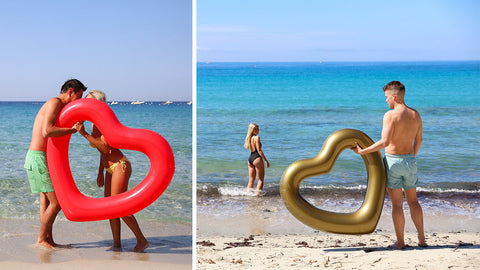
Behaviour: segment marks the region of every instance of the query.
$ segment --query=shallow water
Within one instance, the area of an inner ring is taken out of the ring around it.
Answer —
[[[417,158],[419,170],[419,199],[427,215],[457,214],[468,219],[479,220],[480,166],[479,142],[480,122],[480,61],[464,62],[401,62],[353,63],[199,63],[197,74],[197,117],[197,199],[199,216],[212,217],[224,215],[233,218],[242,213],[254,198],[245,190],[248,180],[247,160],[249,154],[243,145],[249,123],[259,123],[262,148],[271,165],[266,171],[264,196],[260,197],[278,208],[281,213],[285,210],[279,194],[280,178],[287,167],[295,161],[312,157],[319,153],[326,138],[334,131],[345,128],[359,129],[376,141],[380,139],[383,115],[388,109],[382,89],[385,84],[393,80],[401,80],[406,86],[406,103],[420,112],[423,122],[423,143]],[[301,186],[301,194],[316,206],[338,212],[355,210],[362,204],[367,178],[365,167],[361,158],[349,150],[345,150],[340,156],[330,174],[305,179]],[[264,210],[259,206],[252,212],[260,212]]]
[[[128,127],[149,129],[162,135],[169,143],[174,153],[176,167],[174,176],[167,190],[150,206],[135,215],[139,218],[145,220],[191,223],[192,203],[191,189],[192,185],[192,107],[183,103],[176,103],[168,105],[157,102],[140,105],[132,105],[127,103],[110,106],[121,123]],[[0,202],[4,207],[0,207],[0,218],[13,219],[37,219],[39,208],[39,195],[31,193],[25,170],[23,169],[24,161],[31,139],[31,130],[35,116],[43,103],[39,102],[0,102],[0,113],[4,119],[9,119],[0,123],[0,163],[2,167],[0,174]],[[78,134],[74,134],[71,138],[69,149],[69,156],[72,173],[79,190],[87,196],[96,197],[103,197],[103,189],[96,187],[96,178],[98,169],[99,155],[98,151],[89,146],[88,142]],[[147,156],[140,152],[124,150],[124,153],[132,163],[132,175],[129,182],[130,188],[142,181],[151,166]],[[58,218],[64,218],[63,213]],[[90,125],[86,124],[88,130]]]

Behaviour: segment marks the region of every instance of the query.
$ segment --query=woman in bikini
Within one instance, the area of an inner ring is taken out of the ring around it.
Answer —
[[[250,156],[248,160],[249,182],[247,188],[252,191],[254,185],[255,179],[258,175],[258,182],[256,192],[258,197],[261,193],[263,188],[264,182],[265,169],[264,160],[267,168],[270,166],[268,161],[265,156],[261,148],[260,136],[258,136],[259,128],[257,124],[251,123],[248,128],[247,137],[246,135],[244,147],[250,150]]]
[[[110,147],[98,128],[92,123],[92,135],[88,134],[82,124],[77,131],[89,141],[91,146],[97,149],[101,154],[100,162],[97,179],[97,183],[99,187],[105,186],[104,193],[105,197],[116,195],[127,191],[129,178],[131,176],[132,170],[130,162],[120,150]],[[138,223],[133,215],[121,217],[134,234],[137,240],[137,244],[133,251],[137,252],[141,252],[147,248],[149,244],[139,227]],[[113,250],[121,250],[121,239],[120,235],[121,231],[120,218],[109,219],[113,237]],[[93,98],[102,101],[106,103],[106,98],[103,92],[96,90],[92,90],[85,98]],[[106,168],[106,175],[102,174]]]

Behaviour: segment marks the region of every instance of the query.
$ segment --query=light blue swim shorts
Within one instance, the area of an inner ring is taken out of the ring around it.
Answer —
[[[384,161],[386,169],[387,178],[387,182],[386,187],[393,189],[398,189],[402,188],[406,190],[411,189],[416,187],[418,183],[416,159],[414,155],[397,155],[385,154]]]

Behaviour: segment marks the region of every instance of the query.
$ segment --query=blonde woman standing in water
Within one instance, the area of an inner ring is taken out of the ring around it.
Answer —
[[[250,150],[250,156],[248,160],[249,182],[247,188],[249,189],[253,189],[255,178],[258,177],[258,182],[256,192],[258,197],[262,191],[264,183],[265,167],[264,160],[267,168],[270,166],[268,161],[265,156],[261,148],[260,136],[258,136],[259,128],[257,124],[251,123],[248,128],[247,137],[246,135],[244,147]]]
[[[82,123],[77,131],[88,140],[91,146],[97,149],[101,154],[99,169],[97,179],[97,185],[101,187],[105,186],[105,197],[113,196],[127,191],[128,187],[128,182],[132,172],[130,161],[126,157],[119,149],[113,148],[109,145],[104,137],[96,126],[92,124],[92,134],[87,134]],[[137,221],[133,215],[121,217],[134,234],[137,240],[137,244],[134,249],[134,252],[143,252],[149,245],[140,228]],[[120,218],[109,219],[113,237],[113,250],[121,250],[121,229]],[[93,90],[85,97],[96,99],[106,103],[106,98],[104,93],[98,90]],[[104,177],[104,169],[106,169],[106,173]]]

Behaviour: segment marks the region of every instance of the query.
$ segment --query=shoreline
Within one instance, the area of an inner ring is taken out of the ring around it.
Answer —
[[[457,208],[444,208],[440,210],[424,203],[424,224],[426,240],[429,247],[423,248],[418,247],[418,241],[415,227],[411,219],[408,205],[404,203],[405,223],[405,243],[410,246],[403,250],[396,250],[387,247],[396,242],[391,213],[391,202],[386,200],[375,231],[369,234],[355,235],[333,234],[319,231],[309,227],[300,222],[284,207],[281,199],[265,197],[260,199],[249,198],[227,203],[223,196],[209,201],[204,200],[197,210],[196,264],[198,270],[231,269],[317,269],[322,268],[349,269],[476,269],[480,263],[480,218],[474,210],[462,212]]]
[[[39,247],[36,243],[40,226],[39,220],[5,219],[0,219],[0,268],[5,269],[69,269],[105,269],[105,267],[115,267],[119,269],[129,269],[133,267],[137,270],[168,267],[178,269],[192,269],[192,231],[190,225],[174,223],[166,223],[138,220],[141,229],[150,244],[145,252],[139,253],[132,252],[137,242],[134,236],[122,220],[122,251],[111,251],[112,238],[108,221],[80,222],[73,222],[66,220],[58,220],[54,223],[53,232],[55,241],[60,244],[70,244],[72,247],[53,250]]]
[[[305,225],[296,219],[285,207],[281,198],[263,197],[259,198],[253,197],[237,198],[233,200],[228,197],[217,197],[210,200],[197,201],[197,234],[201,236],[231,236],[257,234],[262,235],[266,234],[283,235],[298,234],[309,235],[314,234],[315,230]],[[475,204],[465,204],[449,201],[432,200],[428,204],[424,201],[420,202],[423,209],[424,229],[426,233],[473,232],[480,232],[480,218]],[[390,200],[385,200],[380,218],[375,230],[390,233],[394,233],[391,213],[392,209]],[[337,203],[336,201],[330,200],[331,207],[327,208],[320,206],[319,208],[328,211],[348,213],[355,211],[361,205],[361,201],[346,201]],[[417,231],[411,219],[408,204],[404,201],[405,233],[413,233]],[[335,211],[335,207],[340,210]],[[444,206],[439,208],[437,205]],[[343,210],[348,207],[348,210]]]
[[[428,248],[417,247],[416,233],[405,233],[405,241],[410,246],[403,250],[395,250],[387,247],[395,241],[395,234],[376,231],[370,234],[362,235],[342,235],[321,233],[310,235],[289,234],[285,235],[262,234],[258,235],[246,235],[234,237],[216,236],[197,236],[196,244],[197,256],[197,269],[295,269],[314,269],[325,268],[348,269],[474,269],[480,265],[480,232],[432,233],[426,233]]]

